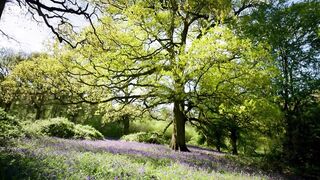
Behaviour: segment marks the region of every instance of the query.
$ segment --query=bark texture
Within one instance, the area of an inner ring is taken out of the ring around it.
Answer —
[[[173,108],[174,115],[173,128],[173,132],[171,142],[171,147],[173,150],[182,151],[189,151],[186,145],[185,140],[185,130],[186,116],[184,115],[183,108],[183,103],[178,101],[175,101],[174,104],[174,110]]]
[[[125,135],[129,134],[130,121],[129,116],[130,115],[125,115],[123,118],[123,134]]]
[[[230,135],[231,142],[232,148],[232,154],[237,155],[238,153],[237,145],[238,137],[237,129],[236,128],[232,128],[230,131],[231,134]]]

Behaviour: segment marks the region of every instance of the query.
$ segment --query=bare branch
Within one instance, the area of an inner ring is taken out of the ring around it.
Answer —
[[[18,43],[19,43],[17,40],[6,33],[2,30],[0,28],[0,34],[1,34],[7,38],[8,40],[12,40]]]

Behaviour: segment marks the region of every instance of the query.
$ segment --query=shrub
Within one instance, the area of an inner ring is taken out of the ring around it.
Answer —
[[[73,123],[69,121],[65,118],[54,118],[50,119],[38,120],[34,122],[27,122],[24,127],[25,135],[29,137],[38,136],[44,136],[44,135],[57,137],[66,138],[70,138],[74,136],[74,123]]]
[[[13,117],[9,115],[1,108],[0,109],[0,144],[1,146],[6,144],[11,138],[17,137],[21,135],[20,129],[20,125],[18,121]]]
[[[127,135],[121,137],[121,140],[127,141],[131,141],[142,142],[156,144],[165,144],[169,141],[162,136],[157,133],[153,132],[140,132],[136,133]]]
[[[80,139],[102,139],[104,138],[102,134],[99,131],[92,127],[88,125],[82,125],[78,124],[76,125],[75,126],[75,138]]]
[[[25,135],[28,137],[51,136],[54,137],[66,138],[83,139],[103,139],[103,135],[98,131],[92,127],[87,125],[81,125],[77,124],[77,125],[72,122],[68,121],[68,119],[66,118],[51,118],[53,119],[38,120],[34,122],[29,123],[31,122],[25,124],[24,129]]]
[[[49,136],[59,137],[64,138],[71,138],[75,136],[74,128],[75,124],[69,121],[65,118],[52,118],[54,119],[49,119],[47,123],[42,129],[42,133],[46,134]]]

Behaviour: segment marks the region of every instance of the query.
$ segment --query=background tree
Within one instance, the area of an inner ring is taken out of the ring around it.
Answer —
[[[44,110],[44,106],[52,97],[50,93],[49,94],[50,90],[46,81],[49,81],[49,77],[45,76],[44,69],[51,67],[52,63],[48,63],[43,55],[36,55],[19,63],[12,69],[10,73],[2,83],[3,88],[6,94],[7,100],[10,100],[17,104],[21,105],[24,104],[24,109],[35,110],[36,118],[34,119],[39,119],[43,117]],[[44,64],[49,65],[49,66],[44,67]]]
[[[50,110],[51,116],[55,117],[64,113],[69,116],[72,120],[76,118],[76,114],[81,113],[76,109],[81,108],[72,102],[84,95],[81,90],[79,83],[73,82],[71,80],[67,73],[65,63],[62,63],[64,59],[59,59],[54,56],[50,56],[46,54],[35,54],[14,66],[8,75],[1,84],[2,89],[5,96],[6,101],[13,102],[17,106],[13,109],[17,110],[19,105],[25,110],[35,111],[35,119],[45,118],[48,111]],[[62,108],[59,106],[65,106],[70,108]],[[28,111],[25,113],[28,114]]]
[[[6,111],[8,111],[10,108],[13,101],[13,98],[8,95],[7,93],[7,89],[10,88],[10,84],[4,85],[6,84],[2,84],[10,73],[14,66],[20,62],[25,60],[27,57],[28,56],[22,53],[16,53],[9,49],[1,49],[0,52],[0,99],[0,107],[1,107]],[[14,89],[11,90],[14,91]]]
[[[234,45],[233,53],[237,48],[247,52],[237,54],[238,58],[236,61],[232,61],[228,63],[221,63],[213,64],[211,68],[205,73],[199,83],[200,92],[195,95],[196,99],[194,104],[199,104],[197,108],[199,113],[198,118],[192,118],[195,122],[199,130],[203,132],[207,140],[214,141],[218,149],[224,144],[223,140],[229,134],[234,155],[237,154],[237,145],[240,139],[240,135],[244,135],[244,132],[259,132],[260,127],[271,127],[273,119],[277,123],[277,113],[273,113],[275,117],[270,117],[263,112],[276,111],[276,107],[272,102],[274,87],[273,89],[271,79],[277,76],[277,71],[274,66],[270,56],[268,55],[268,51],[261,51],[253,50],[250,41],[240,41]],[[206,126],[214,128],[214,130],[207,129]],[[265,44],[260,47],[267,47]],[[231,42],[231,38],[226,38]],[[232,49],[229,44],[228,48]]]
[[[303,114],[308,111],[309,105],[318,101],[313,95],[319,91],[320,82],[319,65],[320,46],[319,31],[320,17],[318,11],[320,4],[318,1],[309,1],[293,4],[280,1],[276,1],[269,5],[261,6],[259,10],[246,18],[244,18],[244,25],[245,36],[249,36],[258,41],[264,41],[270,44],[274,58],[277,60],[277,66],[281,73],[281,75],[275,79],[275,83],[278,88],[278,95],[281,97],[280,102],[284,115],[286,133],[285,134],[285,140],[283,144],[284,148],[284,154],[291,163],[297,163],[301,166],[308,166],[307,155],[304,142],[316,143],[317,139],[315,139],[305,133],[304,125],[306,121],[311,123],[309,127],[317,127],[318,122],[310,121]],[[309,131],[315,132],[315,129]]]
[[[145,112],[142,107],[139,107],[139,104],[135,104],[132,102],[128,102],[128,98],[124,98],[123,101],[119,100],[116,101],[112,103],[106,103],[100,104],[96,113],[102,115],[103,122],[107,123],[114,122],[120,122],[122,125],[122,135],[126,135],[130,133],[130,122],[138,118],[142,119],[145,114]]]

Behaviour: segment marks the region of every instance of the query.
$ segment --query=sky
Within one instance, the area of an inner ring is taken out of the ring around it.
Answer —
[[[15,51],[31,53],[32,52],[40,52],[46,50],[46,44],[51,40],[52,42],[53,33],[46,27],[44,23],[38,23],[32,19],[31,15],[26,13],[28,12],[15,4],[11,3],[7,3],[4,11],[0,21],[0,29],[15,40],[9,39],[1,34],[0,35],[0,48],[9,48],[15,50]]]
[[[15,40],[9,39],[0,33],[0,48],[7,48],[12,49],[16,51],[29,53],[45,51],[50,43],[53,42],[56,37],[51,31],[45,24],[39,16],[35,16],[40,22],[35,21],[32,17],[31,13],[28,13],[25,6],[20,7],[14,0],[13,2],[7,3],[1,18],[0,21],[0,30],[4,32]],[[82,16],[67,14],[66,16],[70,21],[73,26],[73,30],[79,32],[85,27],[89,25],[89,21],[88,21]],[[90,6],[87,12],[91,12],[93,10]],[[53,24],[58,22],[53,20],[49,23]],[[86,6],[86,4],[82,4],[79,2],[80,5]],[[94,23],[96,19],[92,19]]]

